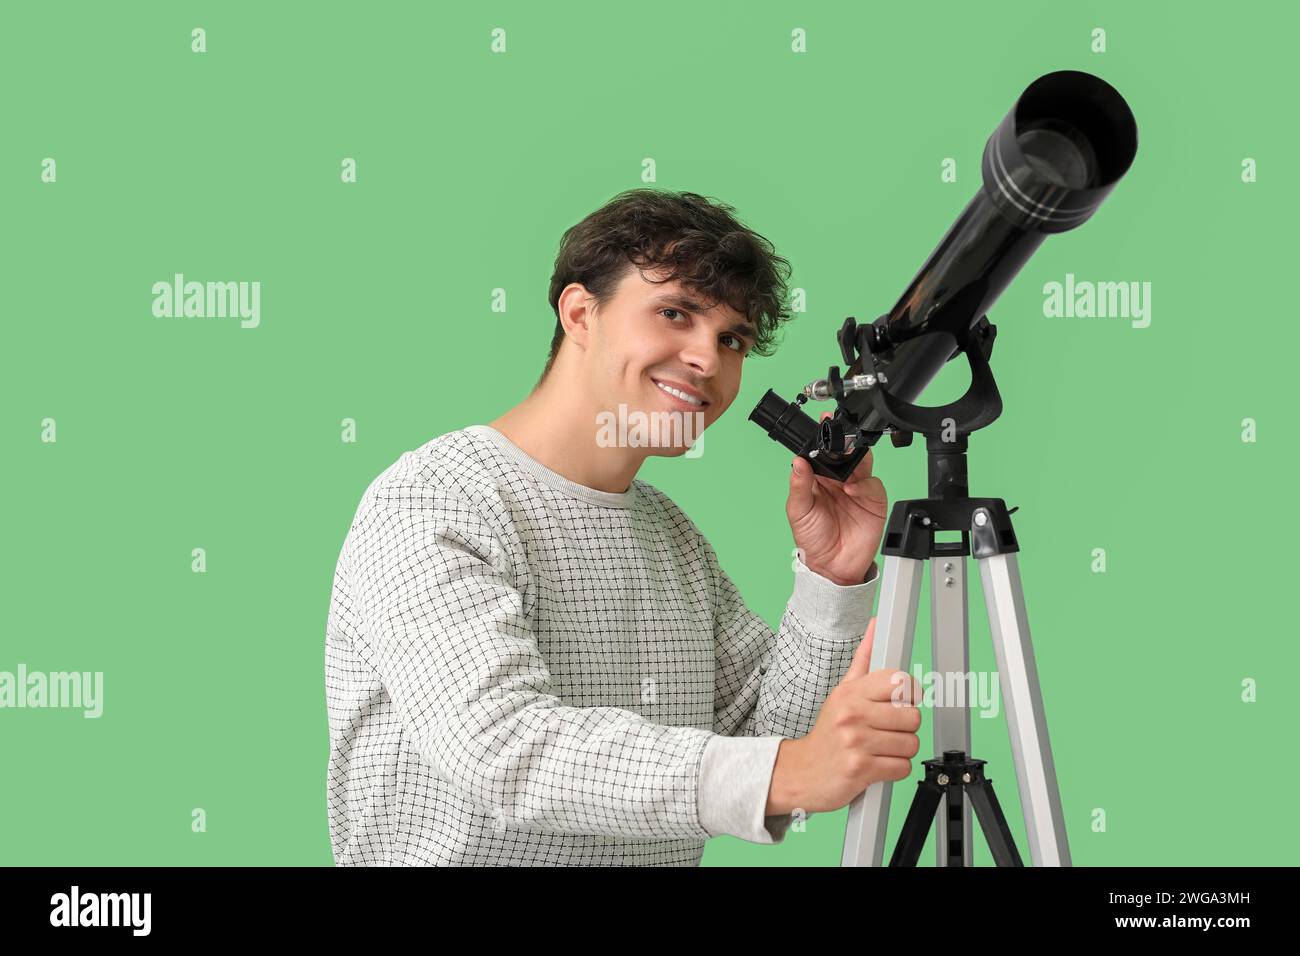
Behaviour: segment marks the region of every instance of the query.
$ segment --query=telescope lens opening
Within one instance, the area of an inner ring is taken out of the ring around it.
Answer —
[[[1097,188],[1114,184],[1129,168],[1137,149],[1136,124],[1127,105],[1119,93],[1098,77],[1077,71],[1061,71],[1038,78],[1028,87],[1012,111],[1017,144],[1027,134],[1047,130],[1060,134],[1081,153],[1091,172],[1086,186],[1069,188]],[[1059,157],[1055,154],[1065,148],[1059,143],[1035,150],[1038,160],[1049,164],[1066,179],[1073,158]]]
[[[982,176],[988,201],[1017,229],[1047,233],[1068,231],[1087,221],[1131,163],[1136,151],[1136,126],[1128,106],[1114,89],[1096,76],[1076,71],[1058,71],[1036,79],[1024,92],[987,141],[982,162]]]
[[[1098,165],[1095,152],[1087,137],[1071,124],[1061,120],[1041,120],[1031,128],[1017,132],[1017,141],[1029,166],[1043,179],[1055,185],[1071,189],[1084,189],[1096,185],[1098,177]]]

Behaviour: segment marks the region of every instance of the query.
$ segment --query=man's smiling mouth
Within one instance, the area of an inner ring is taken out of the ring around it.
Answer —
[[[682,387],[663,382],[652,378],[652,380],[660,390],[694,407],[703,408],[710,403],[696,392],[690,391]]]

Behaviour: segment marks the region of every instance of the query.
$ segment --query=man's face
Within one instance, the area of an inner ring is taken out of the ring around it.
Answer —
[[[657,284],[644,279],[639,269],[633,267],[623,278],[613,298],[598,313],[592,325],[592,347],[588,356],[592,381],[601,408],[616,412],[620,402],[630,411],[674,413],[691,422],[696,436],[720,417],[736,397],[740,387],[743,362],[753,343],[754,328],[741,314],[723,303],[700,303],[701,297],[676,281]],[[673,455],[683,453],[688,442],[678,447],[664,447],[655,453]],[[670,393],[667,388],[688,393],[686,398]],[[651,273],[658,280],[667,273]]]

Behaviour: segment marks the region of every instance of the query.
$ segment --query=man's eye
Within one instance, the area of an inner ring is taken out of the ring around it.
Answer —
[[[729,347],[735,351],[745,355],[745,344],[743,339],[731,333],[724,333],[724,338],[732,340],[735,344]],[[658,314],[673,313],[679,316],[684,315],[680,311],[672,308],[665,308],[658,311]],[[676,320],[670,317],[670,321],[677,325]]]

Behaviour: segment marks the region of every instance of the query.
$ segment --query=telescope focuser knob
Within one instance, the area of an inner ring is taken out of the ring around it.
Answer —
[[[846,318],[837,334],[837,338],[845,366],[851,366],[857,358],[858,338],[858,328],[855,317],[850,316]]]
[[[820,423],[820,443],[821,449],[834,454],[843,454],[846,449],[843,424],[836,418],[827,418]]]

